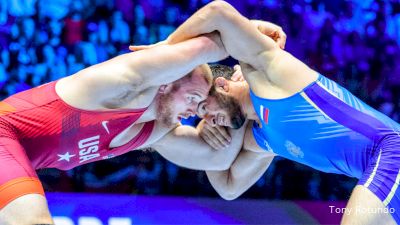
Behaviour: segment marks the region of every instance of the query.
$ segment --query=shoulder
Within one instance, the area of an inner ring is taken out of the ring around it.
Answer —
[[[156,146],[163,145],[167,145],[174,144],[175,139],[173,138],[176,137],[176,132],[179,132],[179,125],[172,127],[167,127],[155,120],[154,122],[154,126],[151,134],[149,138],[146,142],[145,144],[146,146],[155,148]]]

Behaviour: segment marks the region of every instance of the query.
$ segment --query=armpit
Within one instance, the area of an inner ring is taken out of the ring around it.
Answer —
[[[138,93],[135,91],[125,91],[112,98],[104,100],[101,104],[106,108],[113,109],[123,108],[131,102],[137,97]]]

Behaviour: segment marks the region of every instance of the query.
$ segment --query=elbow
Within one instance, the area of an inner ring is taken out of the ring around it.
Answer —
[[[239,197],[239,195],[233,194],[222,194],[224,195],[219,195],[225,200],[230,201],[234,200]]]
[[[221,13],[232,8],[233,8],[228,2],[224,1],[214,1],[210,3],[205,7],[212,12],[217,13]]]
[[[213,1],[206,6],[206,8],[208,12],[207,14],[213,16],[217,16],[218,18],[219,19],[228,18],[228,16],[236,11],[233,6],[228,3],[224,1]]]
[[[237,198],[244,192],[241,187],[237,180],[233,179],[231,172],[229,171],[227,174],[226,181],[218,184],[220,184],[218,187],[214,186],[215,189],[220,196],[225,200],[231,201]]]
[[[219,197],[223,198],[224,200],[231,201],[236,199],[242,194],[237,191],[233,189],[226,189],[225,191],[217,193],[221,196]]]

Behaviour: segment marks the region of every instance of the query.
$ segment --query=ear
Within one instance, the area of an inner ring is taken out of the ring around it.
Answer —
[[[158,93],[164,94],[169,93],[172,89],[172,84],[168,84],[164,85],[161,85],[158,91]]]
[[[223,77],[219,77],[217,78],[216,78],[215,82],[215,86],[221,88],[225,89],[223,90],[227,92],[229,91],[229,84],[227,80]]]

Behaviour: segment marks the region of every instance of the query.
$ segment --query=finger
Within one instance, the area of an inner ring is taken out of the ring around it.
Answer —
[[[237,74],[233,74],[232,77],[235,76],[234,78],[236,79],[233,81],[244,81],[244,77],[242,71],[239,71],[241,72]]]
[[[213,127],[207,130],[210,131],[213,137],[214,141],[219,143],[221,145],[225,146],[225,147],[229,145],[229,142],[228,141],[224,136],[219,130],[219,129]]]
[[[241,76],[235,72],[232,76],[231,79],[233,81],[239,81]]]
[[[215,130],[217,129],[208,125],[206,126],[205,126],[203,130],[205,131],[205,133],[209,139],[214,145],[219,147],[220,148],[224,148],[228,146],[230,144],[225,142],[227,141],[223,141],[223,138],[220,136],[218,136],[218,131]]]
[[[215,149],[219,150],[224,148],[224,146],[217,142],[212,138],[212,134],[210,132],[203,130],[200,134],[201,138],[208,144]]]
[[[216,127],[219,132],[227,143],[229,144],[231,141],[231,137],[226,127],[220,126],[218,126]]]
[[[278,30],[274,30],[274,31],[268,34],[268,36],[274,40],[276,43],[278,41],[279,37],[279,31]]]
[[[131,46],[130,44],[129,49],[131,51],[136,51],[134,46]]]
[[[168,43],[167,42],[166,40],[162,41],[161,41],[157,43],[148,45],[130,45],[129,48],[131,51],[136,51],[152,48],[160,45],[164,45]]]
[[[241,69],[239,69],[235,71],[231,78],[232,81],[240,81],[244,80],[243,75]]]
[[[206,123],[205,123],[203,127],[200,131],[200,136],[207,138],[207,139],[210,143],[211,144],[215,146],[221,147],[223,146],[220,142],[216,140],[213,134],[210,129],[212,128],[211,126]]]
[[[286,35],[281,27],[275,24],[269,22],[263,21],[255,21],[253,22],[257,25],[257,29],[263,34],[269,37],[275,41],[279,46],[279,47],[283,49],[285,47],[286,39]]]
[[[129,48],[130,51],[138,51],[146,49],[151,48],[151,46],[145,45],[140,45],[136,46],[134,45],[130,45]]]
[[[284,49],[285,47],[286,42],[287,38],[287,36],[283,30],[281,28],[278,32],[278,37],[277,42],[281,49]]]

